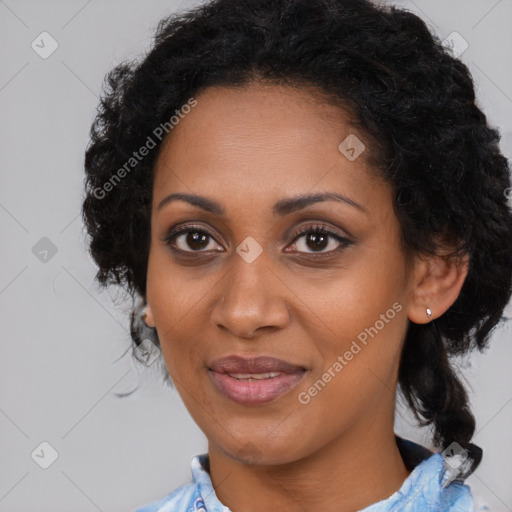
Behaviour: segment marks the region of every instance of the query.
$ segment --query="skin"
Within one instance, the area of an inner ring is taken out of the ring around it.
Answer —
[[[156,327],[168,370],[190,414],[207,437],[212,482],[219,500],[233,511],[253,512],[281,508],[288,510],[354,511],[391,496],[409,475],[395,443],[393,426],[398,365],[408,322],[427,323],[426,306],[438,317],[456,300],[468,268],[445,257],[406,256],[400,247],[400,227],[392,205],[392,190],[366,163],[365,153],[350,162],[337,148],[349,134],[355,134],[371,149],[370,139],[350,126],[345,111],[327,103],[311,89],[253,84],[240,88],[208,88],[196,97],[198,104],[171,132],[160,151],[155,170],[147,283],[147,324]],[[247,356],[271,355],[308,369],[298,386],[269,404],[243,407],[220,394],[212,384],[207,367],[209,361],[235,353]],[[299,402],[298,394],[308,390],[348,349],[361,332],[373,325],[397,302],[402,308],[306,405]],[[277,201],[297,195],[326,191],[343,195],[361,207],[344,202],[322,201],[279,217],[271,209]],[[202,245],[190,246],[183,232],[173,243],[190,257],[179,256],[165,240],[172,227],[195,224],[210,234]],[[219,202],[225,210],[225,215],[210,213],[179,199],[157,207],[166,196],[176,193],[198,194]],[[329,236],[320,249],[308,239],[308,233],[295,237],[300,228],[321,225],[350,241],[348,246]],[[250,264],[235,250],[250,235],[264,251]]]

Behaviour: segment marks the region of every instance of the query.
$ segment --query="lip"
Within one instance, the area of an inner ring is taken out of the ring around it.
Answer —
[[[237,355],[233,355],[224,358],[218,359],[208,364],[209,373],[214,385],[219,392],[236,403],[247,406],[262,405],[273,401],[282,396],[296,386],[306,373],[306,369],[302,367],[277,358],[266,356],[260,356],[253,358],[245,358]],[[252,374],[266,374],[273,373],[279,374],[268,378],[249,380],[245,378],[237,378],[233,375],[248,377]]]

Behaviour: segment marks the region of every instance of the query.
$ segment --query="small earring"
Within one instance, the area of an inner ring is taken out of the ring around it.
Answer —
[[[432,313],[430,309],[428,308],[426,308],[426,314],[429,319],[431,319],[432,315]]]

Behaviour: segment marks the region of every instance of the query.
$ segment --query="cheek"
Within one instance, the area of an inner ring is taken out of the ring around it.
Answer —
[[[378,247],[367,247],[354,253],[354,257],[342,268],[325,275],[320,279],[302,280],[304,301],[308,305],[310,316],[320,319],[313,325],[310,321],[311,330],[320,329],[320,335],[310,332],[311,339],[319,340],[317,346],[320,351],[329,353],[331,357],[333,352],[339,353],[347,349],[352,340],[369,338],[368,330],[375,334],[375,328],[380,339],[400,340],[406,325],[405,315],[399,313],[405,311],[405,299],[406,281],[405,262],[402,254],[395,249],[386,250],[386,247],[379,248],[378,244],[372,244]],[[308,325],[307,318],[303,318],[304,325]]]
[[[307,419],[309,430],[322,432],[321,439],[311,438],[309,449],[314,449],[317,443],[335,436],[359,418],[383,409],[381,404],[389,404],[390,411],[394,400],[394,390],[400,358],[401,347],[407,324],[405,309],[399,301],[393,301],[393,294],[380,293],[378,301],[374,294],[367,294],[361,286],[351,295],[345,294],[337,299],[339,306],[331,306],[330,326],[336,334],[323,330],[328,334],[316,337],[316,349],[318,353],[318,363],[307,380],[297,391],[294,397],[298,411],[297,418]]]
[[[147,276],[147,300],[151,307],[163,355],[172,377],[182,365],[177,365],[176,362],[191,359],[190,355],[194,350],[194,340],[200,339],[200,322],[194,321],[194,308],[198,308],[197,285],[187,284],[178,269],[174,269],[164,251],[158,250],[150,251]],[[185,338],[187,342],[180,343],[184,338],[183,333],[185,329],[188,334]]]
[[[321,321],[310,327],[309,337],[314,341],[318,356],[315,370],[299,391],[304,393],[299,403],[304,404],[310,416],[335,423],[339,421],[326,412],[333,407],[341,409],[350,415],[357,415],[382,392],[389,394],[393,388],[399,363],[401,346],[407,327],[405,287],[406,282],[405,261],[402,253],[388,245],[376,244],[360,252],[350,265],[313,286],[308,286],[310,293],[308,304]]]

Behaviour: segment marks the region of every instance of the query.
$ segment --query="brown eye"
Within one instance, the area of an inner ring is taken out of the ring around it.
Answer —
[[[188,245],[188,247],[192,248],[194,251],[204,249],[208,245],[208,241],[209,235],[199,232],[188,231],[188,232],[184,234],[177,237],[177,239],[184,237],[184,243]]]
[[[323,254],[338,252],[340,249],[352,244],[351,241],[326,228],[323,226],[315,226],[313,227],[308,227],[297,234],[294,239],[294,245],[299,252],[310,254],[318,253]],[[300,243],[296,241],[300,239]],[[326,251],[325,249],[330,249]]]
[[[182,252],[187,252],[191,253],[196,252],[205,252],[211,250],[215,250],[214,246],[210,246],[214,238],[208,232],[201,228],[192,226],[182,226],[172,231],[166,238],[164,242]]]

